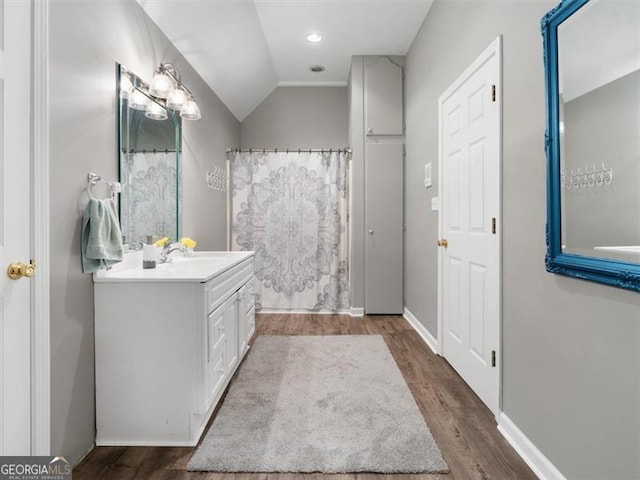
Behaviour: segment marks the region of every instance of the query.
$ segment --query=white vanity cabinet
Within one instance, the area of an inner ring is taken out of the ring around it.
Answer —
[[[203,258],[200,266],[196,259],[147,272],[140,268],[118,271],[95,278],[95,325],[97,445],[142,445],[193,446],[197,444],[214,409],[248,349],[248,343],[256,327],[252,295],[254,274],[252,252],[230,252],[220,261]]]

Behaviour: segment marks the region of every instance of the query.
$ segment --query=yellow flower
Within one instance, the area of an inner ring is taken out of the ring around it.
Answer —
[[[183,237],[180,241],[185,248],[195,248],[195,247],[197,244],[197,242],[192,239],[188,237]]]
[[[158,247],[163,247],[167,245],[170,241],[169,237],[164,237],[154,242],[154,245]]]

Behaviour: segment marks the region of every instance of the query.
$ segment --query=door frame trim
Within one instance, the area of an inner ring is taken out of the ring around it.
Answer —
[[[496,98],[499,114],[498,138],[499,184],[499,207],[496,220],[498,227],[497,239],[499,252],[498,269],[498,302],[499,322],[498,329],[497,361],[498,375],[498,410],[493,412],[497,419],[502,409],[502,334],[502,293],[503,289],[502,278],[502,208],[503,204],[502,183],[503,150],[502,141],[503,116],[502,87],[503,64],[502,59],[502,35],[498,35],[489,45],[455,80],[438,99],[438,178],[440,205],[438,212],[438,238],[442,238],[444,229],[442,212],[445,205],[443,191],[443,152],[442,148],[443,122],[443,104],[468,78],[492,56],[496,56],[498,61],[498,77],[496,81]],[[443,273],[443,250],[438,248],[438,260],[437,329],[437,336],[439,353],[444,357]]]
[[[49,139],[49,0],[32,2],[32,74],[32,180],[31,184],[32,210],[31,220],[32,252],[37,264],[37,273],[33,278],[31,293],[32,341],[31,416],[31,455],[51,455],[51,386],[50,323],[50,274],[49,270],[50,252],[50,219],[49,206],[50,202],[49,173],[50,160]]]

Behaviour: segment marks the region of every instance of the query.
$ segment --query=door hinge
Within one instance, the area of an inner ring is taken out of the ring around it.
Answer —
[[[492,102],[496,102],[496,85],[492,85]]]
[[[492,367],[496,367],[496,351],[494,350],[492,350],[491,357],[491,365]]]
[[[496,218],[494,217],[492,217],[492,234],[496,234],[497,229],[496,224]]]

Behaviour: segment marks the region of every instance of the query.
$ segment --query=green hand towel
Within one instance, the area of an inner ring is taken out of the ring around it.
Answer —
[[[84,273],[93,273],[102,268],[107,268],[123,260],[122,236],[114,202],[110,199],[91,199],[86,208],[83,219],[81,244],[82,254],[82,267]]]

